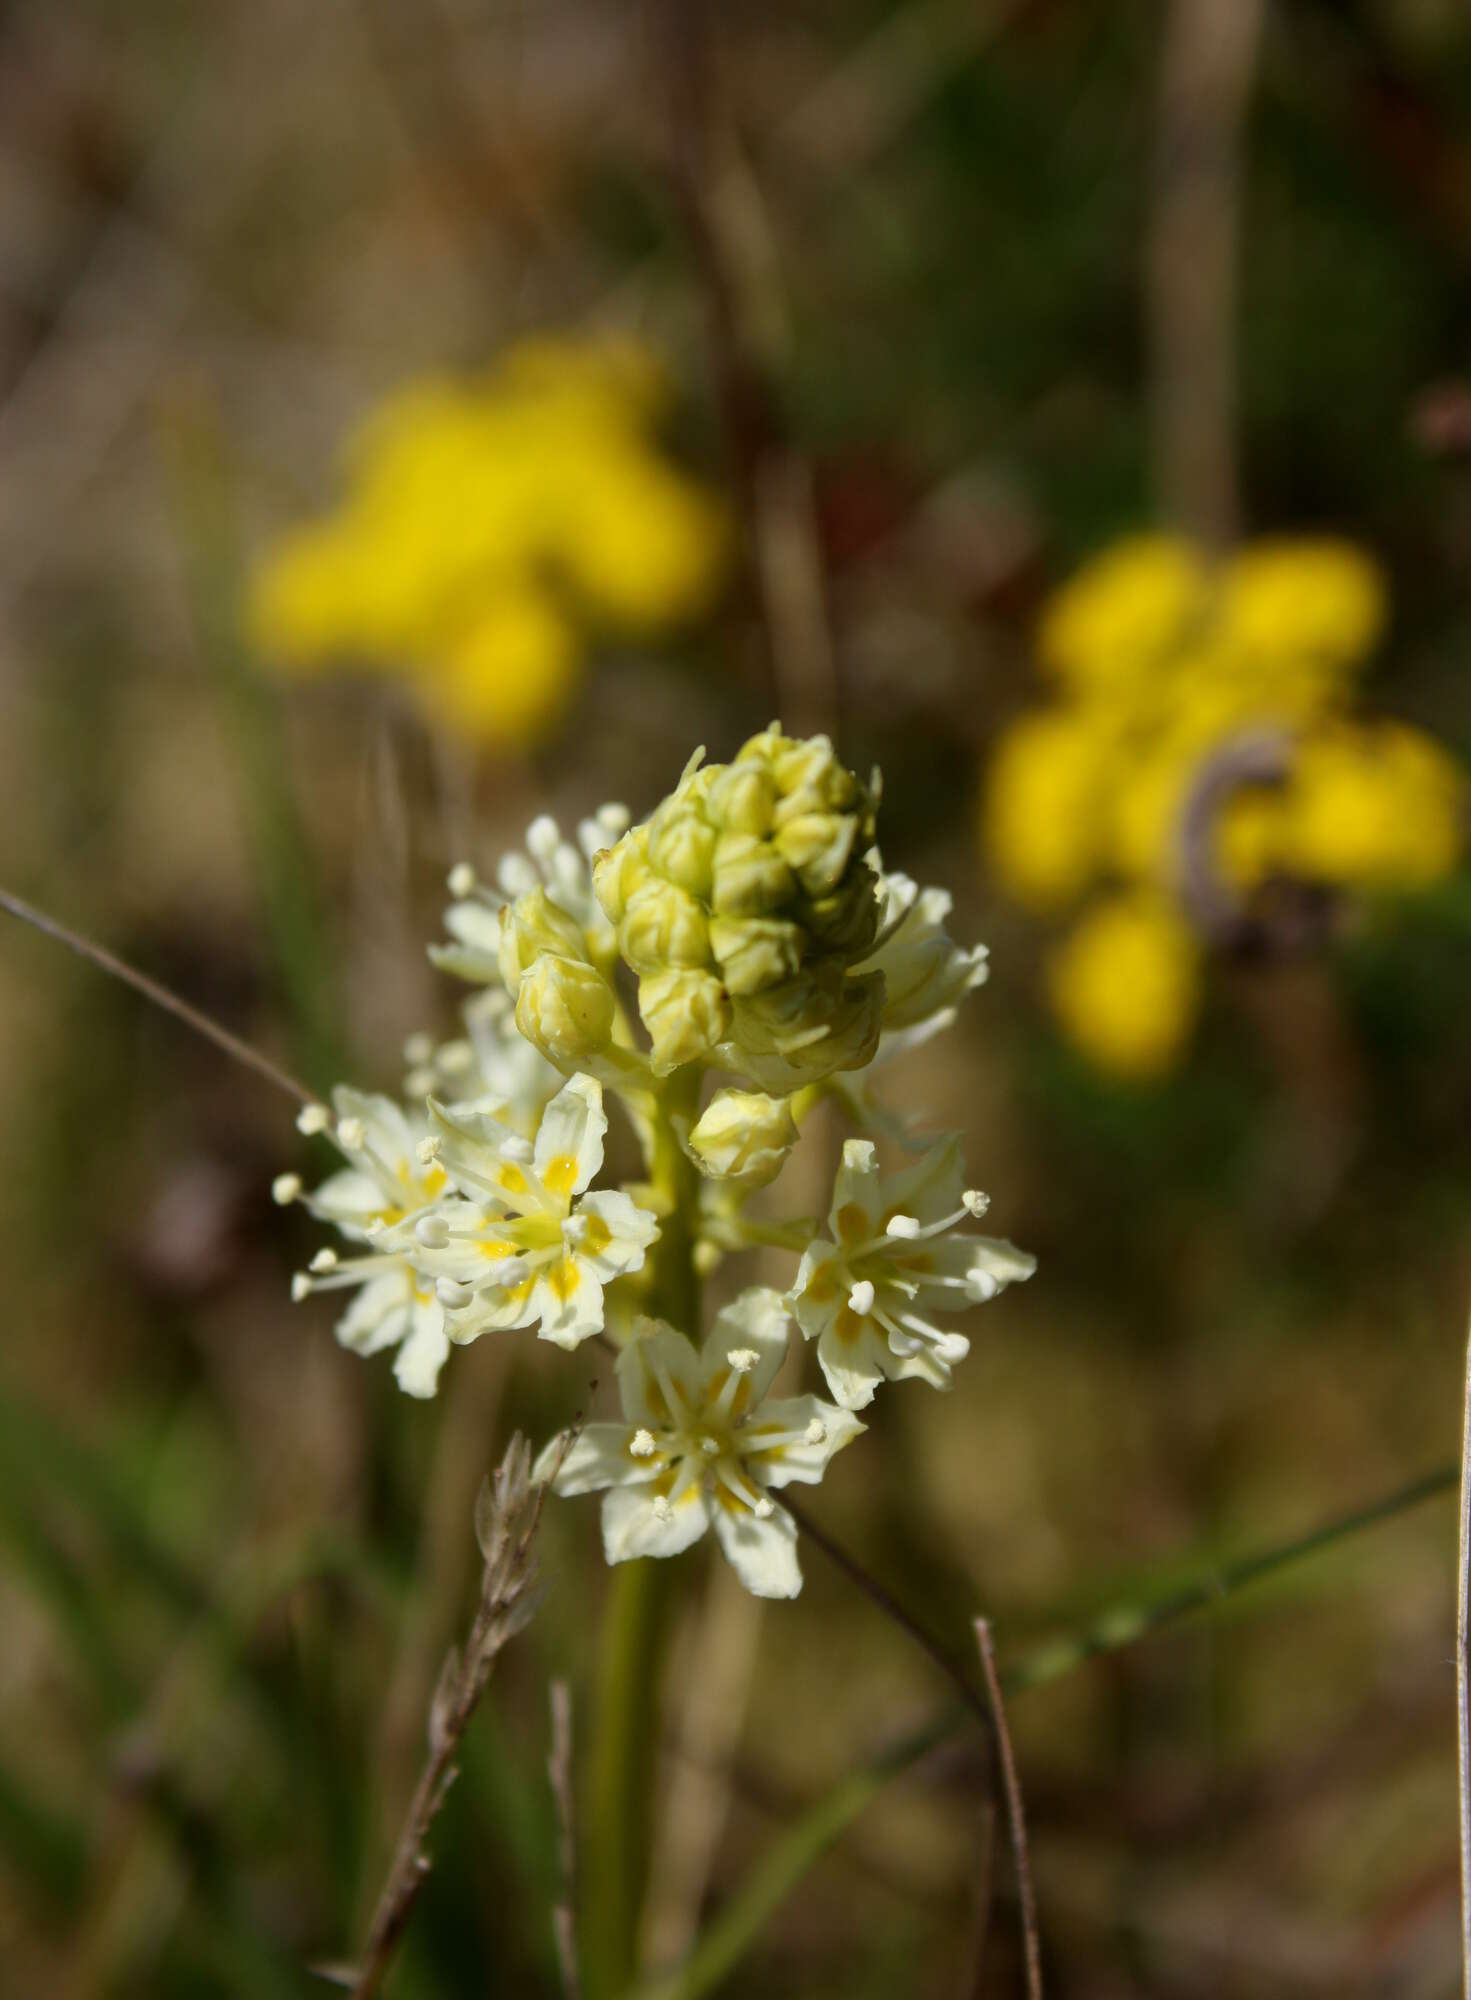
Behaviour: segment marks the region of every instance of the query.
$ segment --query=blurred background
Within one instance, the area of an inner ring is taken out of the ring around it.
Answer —
[[[399,1089],[410,1035],[452,1033],[462,993],[426,963],[453,861],[490,868],[536,813],[652,806],[699,742],[724,757],[774,713],[883,768],[885,861],[954,892],[956,937],[990,942],[994,974],[953,1033],[910,1056],[889,1100],[962,1129],[998,1229],[1039,1254],[1038,1277],[980,1316],[954,1394],[893,1393],[820,1493],[822,1519],[957,1647],[984,1608],[1004,1655],[1411,1481],[1455,1455],[1468,1282],[1471,919],[1462,774],[1471,739],[1471,24],[1457,0],[824,0],[729,9],[553,0],[15,2],[0,25],[0,881],[140,965],[308,1079]],[[287,1304],[313,1235],[270,1203],[271,1176],[305,1161],[288,1101],[57,946],[12,924],[0,934],[0,1234],[9,1247],[0,1401],[0,1950],[17,1995],[296,1996],[359,1939],[415,1774],[437,1664],[472,1602],[474,1488],[514,1424],[550,1431],[570,1392],[530,1342],[479,1342],[426,1404],[333,1342],[330,1303]],[[1052,1989],[1094,1995],[1445,1994],[1458,1979],[1452,1507],[1444,1497],[1013,1706]],[[649,1949],[670,1962],[797,1807],[945,1697],[929,1665],[812,1551],[801,1601],[762,1611],[690,1557],[667,1728]],[[548,1598],[477,1718],[393,1992],[555,1994],[547,1681],[567,1674],[581,1724],[604,1576],[591,1506],[547,1515]],[[979,1966],[980,1762],[962,1748],[899,1784],[820,1862],[724,1991],[799,1996],[1017,1992],[1019,1951],[1003,1860]]]

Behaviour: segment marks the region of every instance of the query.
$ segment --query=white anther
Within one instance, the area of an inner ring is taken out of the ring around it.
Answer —
[[[430,1135],[418,1141],[415,1149],[416,1157],[420,1164],[427,1167],[431,1165],[438,1159],[442,1145],[441,1139],[436,1135]]]
[[[908,1240],[916,1238],[920,1233],[921,1225],[917,1218],[902,1214],[897,1214],[890,1218],[887,1224],[886,1233],[888,1237]]]
[[[406,1064],[417,1067],[430,1064],[433,1060],[435,1044],[432,1036],[425,1031],[418,1031],[407,1037],[403,1046],[403,1057]]]
[[[511,1134],[503,1139],[497,1139],[497,1150],[504,1161],[519,1165],[529,1164],[533,1157],[533,1149],[531,1143],[519,1135]]]
[[[530,1274],[530,1266],[524,1258],[512,1257],[498,1261],[493,1267],[493,1279],[495,1283],[505,1287],[513,1288],[526,1282]]]
[[[973,1268],[968,1275],[973,1295],[978,1302],[988,1302],[996,1297],[1000,1289],[998,1282],[992,1274],[980,1268]]]
[[[848,1307],[860,1317],[866,1316],[872,1309],[875,1301],[875,1287],[870,1280],[861,1280],[854,1284],[848,1296]]]
[[[302,1181],[298,1175],[289,1172],[278,1175],[272,1183],[272,1198],[279,1205],[288,1205],[298,1199],[302,1192]]]
[[[560,843],[560,831],[554,818],[549,815],[543,814],[537,816],[527,828],[525,837],[526,849],[538,862],[545,863],[549,861]]]
[[[621,835],[628,827],[631,816],[627,807],[620,803],[610,802],[598,807],[595,817],[600,828],[607,834],[615,838]]]
[[[720,1440],[710,1435],[704,1435],[699,1440],[700,1449],[706,1454],[713,1456],[718,1454],[721,1449]]]
[[[573,1248],[580,1248],[586,1240],[589,1218],[579,1213],[569,1215],[562,1225],[562,1234],[564,1243]]]
[[[826,1424],[820,1419],[814,1417],[807,1425],[804,1434],[804,1441],[810,1445],[818,1445],[826,1441],[828,1434]]]
[[[469,1304],[473,1295],[469,1287],[447,1277],[441,1277],[436,1284],[436,1295],[441,1305],[449,1310],[460,1310]]]
[[[728,1353],[726,1358],[729,1366],[736,1374],[744,1375],[754,1369],[760,1358],[757,1350],[750,1348],[733,1348]]]
[[[513,899],[530,892],[538,886],[540,879],[535,868],[525,855],[513,853],[503,856],[497,867],[497,882],[503,893]]]
[[[638,1428],[629,1444],[629,1451],[634,1457],[645,1458],[653,1456],[656,1451],[656,1442],[651,1432],[645,1428]]]
[[[753,1511],[758,1519],[767,1519],[774,1513],[774,1504],[769,1498],[763,1495],[754,1504]]]
[[[325,1131],[331,1123],[330,1114],[325,1106],[315,1103],[306,1105],[299,1113],[296,1120],[297,1130],[305,1136],[315,1136]]]
[[[429,1249],[441,1249],[447,1246],[449,1239],[449,1228],[442,1216],[427,1215],[420,1218],[415,1226],[415,1236],[421,1245]]]
[[[966,1190],[962,1196],[962,1203],[968,1214],[977,1219],[983,1217],[989,1210],[990,1196],[980,1190]]]
[[[310,1261],[310,1271],[318,1273],[327,1272],[335,1269],[339,1261],[338,1254],[330,1248],[324,1247],[316,1252]]]
[[[457,898],[466,898],[473,894],[478,885],[478,880],[476,872],[472,865],[463,861],[454,865],[450,871],[447,880],[447,885],[451,894]]]
[[[437,1079],[432,1068],[425,1066],[409,1070],[405,1078],[405,1095],[412,1099],[426,1098],[434,1092]]]
[[[338,1121],[337,1136],[342,1147],[350,1152],[363,1148],[366,1138],[366,1129],[363,1120],[353,1115]]]
[[[655,1518],[661,1523],[667,1523],[673,1519],[673,1509],[668,1499],[662,1495],[656,1495],[652,1502],[652,1510]]]
[[[290,1294],[293,1302],[300,1302],[309,1296],[313,1288],[310,1278],[305,1273],[298,1273],[293,1276],[291,1283]]]

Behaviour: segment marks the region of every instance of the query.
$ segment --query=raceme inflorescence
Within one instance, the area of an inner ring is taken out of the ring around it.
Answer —
[[[775,1496],[788,1484],[819,1481],[831,1456],[854,1439],[881,1383],[918,1380],[943,1390],[970,1345],[956,1317],[1033,1272],[1031,1256],[974,1228],[988,1201],[966,1183],[956,1135],[923,1136],[872,1094],[873,1073],[897,1051],[947,1026],[986,973],[985,950],[959,948],[946,933],[949,896],[885,870],[875,843],[879,788],[845,769],[826,737],[791,740],[774,724],[722,765],[692,759],[675,789],[642,824],[605,805],[569,839],[542,817],[486,883],[465,863],[451,872],[448,938],[431,956],[479,988],[463,1007],[464,1036],[442,1045],[414,1037],[402,1101],[341,1088],[298,1122],[337,1147],[342,1167],[312,1192],[287,1173],[274,1190],[334,1227],[343,1247],[320,1249],[293,1291],[351,1290],[337,1337],[364,1355],[393,1348],[400,1386],[429,1397],[453,1345],[521,1329],[568,1351],[593,1338],[614,1346],[622,1416],[548,1445],[538,1468],[559,1493],[601,1491],[607,1560],[676,1554],[711,1530],[745,1586],[760,1596],[791,1597],[801,1588],[794,1517]],[[811,1110],[830,1097],[859,1132],[845,1142],[825,1218],[784,1216],[752,1198],[779,1181]],[[748,1285],[700,1327],[699,1283],[729,1257],[759,1249],[793,1258],[789,1289]],[[610,1101],[627,1119],[643,1171],[622,1186],[601,1185]],[[826,1395],[776,1393],[811,1342]]]

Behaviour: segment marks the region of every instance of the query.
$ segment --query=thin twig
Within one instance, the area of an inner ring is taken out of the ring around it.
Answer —
[[[113,977],[135,989],[158,1008],[169,1013],[226,1053],[236,1062],[254,1071],[302,1105],[315,1103],[316,1097],[279,1065],[164,986],[95,943],[6,890],[0,888],[0,909],[41,931]]]
[[[992,1711],[959,1664],[942,1646],[851,1553],[836,1542],[784,1491],[781,1501],[803,1534],[892,1622],[898,1626],[929,1658],[951,1682],[967,1706],[989,1730]]]
[[[1460,1491],[1459,1545],[1459,1577],[1457,1621],[1458,1762],[1462,1914],[1463,1994],[1471,2000],[1471,1652],[1471,1528],[1471,1339],[1468,1339]]]
[[[392,1862],[372,1918],[363,1955],[352,1986],[353,2000],[371,2000],[379,1991],[432,1865],[425,1849],[432,1825],[456,1776],[459,1749],[503,1645],[526,1625],[536,1606],[537,1564],[529,1557],[545,1496],[557,1467],[545,1481],[531,1482],[531,1448],[519,1433],[513,1437],[493,1477],[484,1483],[475,1510],[475,1530],[484,1558],[480,1603],[463,1653],[450,1649],[428,1717],[429,1754],[410,1804]],[[580,1426],[580,1419],[563,1436],[561,1457],[569,1450]]]
[[[1026,1831],[1024,1805],[1016,1762],[1008,1728],[989,1621],[981,1616],[974,1621],[977,1644],[989,1694],[997,1752],[1004,1784],[1022,1924],[1028,1996],[1030,2000],[1042,2000],[1041,1960],[1035,1897]]]
[[[747,548],[776,697],[792,727],[835,727],[838,687],[811,467],[794,445],[780,414],[776,385],[787,337],[766,211],[757,182],[738,144],[719,85],[714,38],[715,12],[707,0],[662,0],[658,13],[671,122],[674,180],[704,292],[718,396],[734,481],[745,521]]]
[[[1235,439],[1236,268],[1242,181],[1242,139],[1262,30],[1265,0],[1172,0],[1166,30],[1159,99],[1153,215],[1149,241],[1150,316],[1154,350],[1156,445],[1160,499],[1173,522],[1208,546],[1225,546],[1236,534],[1239,505]]]
[[[581,1991],[575,1921],[576,1895],[576,1853],[572,1761],[572,1714],[570,1685],[564,1678],[554,1679],[549,1686],[551,1739],[546,1768],[556,1810],[558,1865],[562,1892],[553,1910],[553,1929],[564,2000],[580,2000]]]

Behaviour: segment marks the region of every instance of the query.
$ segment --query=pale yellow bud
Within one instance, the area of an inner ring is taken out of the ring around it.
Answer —
[[[714,1179],[740,1178],[752,1186],[763,1186],[776,1177],[798,1136],[789,1101],[759,1092],[725,1089],[717,1092],[689,1135],[689,1149],[705,1175]]]
[[[801,966],[805,939],[801,928],[793,923],[765,917],[734,918],[712,917],[709,927],[710,944],[728,992],[733,998],[752,995],[791,979]]]
[[[610,1047],[615,1010],[615,997],[612,987],[590,963],[545,952],[521,976],[514,1017],[518,1031],[554,1065],[565,1070],[591,1062]]]
[[[634,827],[611,848],[600,851],[594,858],[592,869],[593,886],[599,902],[610,922],[616,925],[621,922],[631,896],[647,875],[649,835],[646,827]]]
[[[882,1025],[884,986],[882,973],[846,977],[829,960],[786,983],[733,1003],[728,1056],[757,1083],[770,1090],[790,1090],[833,1071],[862,1067],[874,1057]]]
[[[727,829],[759,839],[770,834],[777,797],[776,781],[771,771],[757,763],[739,761],[718,771],[710,781],[708,809],[712,818]]]
[[[807,812],[788,820],[776,834],[775,845],[782,858],[796,874],[804,890],[813,898],[828,894],[839,884],[849,864],[859,824],[851,814]]]
[[[712,885],[712,867],[716,844],[716,829],[694,810],[672,803],[657,814],[649,827],[648,861],[658,874],[690,894],[708,898]]]
[[[725,1036],[730,1022],[730,1005],[719,977],[696,970],[670,970],[645,976],[640,982],[638,1000],[640,1015],[652,1039],[651,1063],[656,1073],[665,1074],[684,1063],[708,1057]]]
[[[782,854],[770,842],[745,832],[726,830],[715,844],[711,904],[716,913],[739,916],[756,916],[776,913],[792,900],[796,889],[793,874]]]
[[[638,973],[654,973],[667,968],[696,968],[708,965],[711,957],[710,937],[704,910],[696,899],[671,883],[652,876],[631,896],[619,932],[619,945],[625,959]]]
[[[585,937],[577,921],[553,903],[540,886],[515,900],[502,915],[499,949],[499,968],[509,990],[514,994],[524,973],[545,953],[577,960],[587,958]]]

